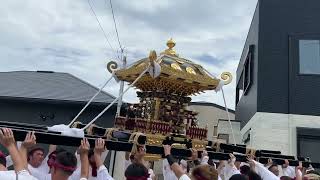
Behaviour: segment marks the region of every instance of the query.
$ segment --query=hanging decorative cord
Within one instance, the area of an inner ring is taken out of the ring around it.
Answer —
[[[96,92],[96,93],[87,103],[73,119],[69,124],[68,126],[71,127],[71,126],[77,119],[82,113],[91,103],[98,94],[100,94],[100,93],[102,90],[110,81],[114,76],[115,72],[113,71],[111,76],[99,90],[99,91]]]
[[[227,106],[227,105],[224,92],[223,90],[223,86],[219,87],[221,88],[221,90],[224,102],[225,108],[227,114],[228,120],[230,127],[232,135],[233,140],[233,144],[236,145],[236,143],[233,129],[230,116],[228,107]],[[213,75],[209,72],[209,71],[205,70],[209,75],[215,78],[217,77]]]
[[[84,127],[81,129],[85,129],[87,128],[93,123],[107,111],[114,103],[118,101],[118,99],[124,95],[131,87],[133,87],[136,82],[149,70],[150,66],[150,63],[145,70],[137,77],[135,81],[128,86],[127,89],[124,90],[123,93],[122,93],[115,99],[99,114],[93,119]]]

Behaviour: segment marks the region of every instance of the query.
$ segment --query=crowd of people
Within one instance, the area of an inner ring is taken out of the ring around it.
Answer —
[[[76,153],[61,149],[57,149],[55,145],[50,145],[48,154],[46,157],[44,149],[36,145],[36,137],[34,132],[29,132],[22,143],[16,143],[12,130],[8,128],[0,128],[0,142],[10,154],[7,156],[0,151],[0,179],[5,180],[14,180],[18,179],[25,180],[113,180],[104,164],[103,163],[106,157],[107,152],[104,140],[100,138],[95,141],[94,147],[91,148],[87,138],[83,139]],[[185,160],[177,160],[171,154],[171,145],[164,145],[163,176],[165,180],[261,180],[288,180],[292,179],[299,180],[320,180],[319,174],[313,168],[303,168],[301,164],[297,167],[289,166],[289,162],[286,160],[284,165],[280,166],[272,163],[272,161],[265,165],[256,161],[253,156],[248,156],[248,160],[246,163],[238,162],[233,154],[230,154],[230,159],[227,161],[220,161],[214,162],[210,160],[206,151],[203,151],[201,158],[199,160],[197,151],[192,150],[192,156]],[[151,168],[150,163],[144,160],[146,151],[144,146],[138,146],[136,152],[131,154],[126,154],[126,159],[124,175],[126,180],[154,180],[157,178]],[[6,169],[13,164],[14,171]]]

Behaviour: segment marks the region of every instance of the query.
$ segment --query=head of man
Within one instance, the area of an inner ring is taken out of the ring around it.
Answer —
[[[144,156],[146,155],[146,151],[145,146],[137,146],[137,151],[134,153],[132,153],[132,156],[135,158],[130,161],[133,163],[143,163]]]
[[[231,177],[229,180],[247,180],[248,179],[245,175],[241,174],[236,174],[232,176]]]
[[[240,170],[241,162],[239,161],[235,161],[235,163],[234,164],[237,169]]]
[[[53,169],[53,166],[55,162],[57,154],[63,152],[67,150],[64,149],[60,149],[56,150],[50,153],[48,156],[47,164],[50,169],[50,174]]]
[[[207,165],[200,165],[196,167],[195,167],[192,172],[192,179],[195,180],[218,180],[218,172],[213,166]]]
[[[147,180],[149,177],[148,169],[142,164],[140,163],[134,163],[130,165],[129,165],[125,172],[125,174],[126,180]]]
[[[28,163],[33,167],[38,168],[42,163],[44,159],[44,153],[45,153],[43,148],[36,146],[32,148],[31,148],[28,153]]]
[[[0,171],[7,171],[6,164],[6,158],[5,154],[1,151],[0,152]]]
[[[57,153],[52,164],[52,168],[51,175],[52,180],[64,180],[68,179],[71,174],[76,170],[77,160],[74,154],[66,151],[61,152]]]
[[[279,176],[279,172],[278,165],[274,164],[272,165],[268,168],[269,170],[270,171],[277,176]]]

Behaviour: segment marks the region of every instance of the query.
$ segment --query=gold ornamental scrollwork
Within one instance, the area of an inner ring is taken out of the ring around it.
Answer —
[[[118,65],[115,61],[111,61],[107,63],[107,70],[111,73],[115,70],[117,70],[118,66]]]
[[[223,72],[221,75],[221,79],[223,80],[224,84],[225,85],[230,84],[233,78],[232,74],[229,72]]]
[[[187,67],[186,70],[188,73],[196,75],[196,73],[194,69],[190,67]]]
[[[173,69],[177,70],[182,71],[181,67],[176,63],[172,63],[171,66]]]

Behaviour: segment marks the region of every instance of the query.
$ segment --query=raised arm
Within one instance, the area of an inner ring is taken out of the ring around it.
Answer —
[[[57,147],[58,146],[54,145],[50,144],[49,147],[48,154],[49,156],[52,152],[56,151]]]
[[[224,178],[228,179],[235,174],[240,174],[240,172],[236,167],[234,163],[235,163],[236,159],[236,157],[232,154],[231,153],[229,154],[230,158],[227,164],[225,165]]]
[[[25,169],[25,165],[17,148],[15,143],[16,143],[14,138],[12,130],[8,128],[1,128],[0,133],[0,143],[8,150],[13,162],[14,168],[16,172],[17,173]]]
[[[105,141],[102,139],[100,138],[95,141],[94,156],[96,163],[97,169],[98,167],[97,176],[97,180],[113,180],[113,179],[108,172],[107,168],[103,165],[103,162],[101,158],[102,154],[105,153],[106,149],[105,145]]]
[[[35,145],[36,144],[36,140],[35,133],[34,131],[32,132],[28,132],[26,136],[24,141],[23,141],[19,150],[20,154],[24,164],[24,165],[27,170],[27,153],[28,149]]]
[[[175,160],[171,154],[171,146],[169,145],[165,145],[163,146],[164,148],[164,152],[166,159],[167,159],[170,166],[172,170],[175,174],[178,179],[183,176],[185,175],[183,170]]]
[[[90,145],[87,139],[88,138],[83,138],[85,139],[81,140],[81,144],[79,148],[80,157],[81,165],[81,172],[80,179],[83,180],[84,180],[88,179],[89,173],[89,162],[88,155],[90,147]]]
[[[276,176],[263,165],[260,163],[256,161],[251,158],[248,158],[248,160],[250,164],[254,164],[256,169],[256,173],[261,176],[262,179],[265,180],[277,180],[281,179]]]

